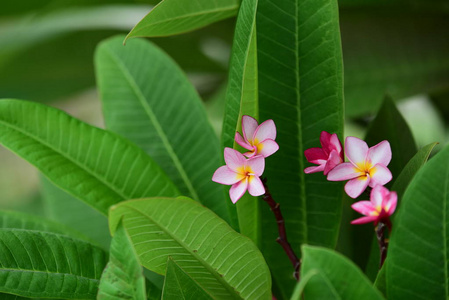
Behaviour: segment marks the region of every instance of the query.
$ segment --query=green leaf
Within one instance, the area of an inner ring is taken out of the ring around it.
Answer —
[[[239,12],[237,20],[232,50],[226,99],[225,115],[223,123],[222,141],[223,147],[228,147],[236,149],[243,149],[234,141],[235,133],[241,130],[241,119],[243,115],[249,115],[257,119],[259,114],[258,111],[258,83],[256,27],[256,13],[258,0],[243,0]],[[261,225],[260,200],[246,193],[236,204],[238,214],[239,228],[240,232],[249,237],[260,247],[261,239]]]
[[[84,235],[77,231],[63,225],[59,223],[40,217],[12,211],[0,211],[0,228],[5,229],[19,229],[34,230],[44,232],[57,233],[65,235],[90,242],[93,242]]]
[[[97,299],[123,299],[146,300],[145,281],[143,274],[142,268],[139,261],[138,256],[133,247],[130,237],[121,224],[119,224],[112,240],[110,250],[110,259],[101,277]]]
[[[373,146],[378,143],[384,140],[388,140],[391,146],[392,154],[392,159],[388,167],[393,175],[393,182],[401,172],[405,166],[416,153],[417,151],[416,145],[411,131],[405,120],[390,97],[386,96],[382,105],[376,117],[371,124],[366,135],[365,140],[369,146]]]
[[[257,16],[257,44],[259,91],[259,111],[261,120],[273,119],[277,128],[277,141],[280,147],[279,151],[266,160],[265,175],[268,179],[268,185],[275,200],[280,203],[286,222],[287,235],[293,248],[298,252],[302,243],[334,247],[336,243],[341,212],[342,187],[341,183],[329,182],[323,174],[304,174],[303,169],[309,165],[304,156],[304,150],[314,147],[319,147],[319,136],[323,130],[343,136],[343,84],[342,61],[337,1],[331,0],[308,1],[302,0],[293,0],[283,1],[267,0],[259,2]],[[284,299],[289,297],[295,283],[292,274],[292,267],[281,247],[273,244],[278,235],[276,223],[271,211],[265,205],[262,210],[262,217],[264,238],[262,248],[276,282],[281,288]]]
[[[341,9],[341,27],[345,74],[344,86],[345,94],[345,112],[347,116],[354,117],[376,112],[380,106],[386,93],[390,95],[395,99],[400,99],[418,94],[424,94],[443,89],[449,87],[449,39],[446,38],[449,25],[449,19],[446,14],[442,14],[436,1],[403,1],[415,6],[415,10],[405,9],[406,4],[400,5],[395,9],[391,8],[387,9]],[[431,13],[423,13],[424,8],[418,8],[417,2],[421,2],[435,12]]]
[[[426,146],[419,150],[403,169],[401,173],[396,180],[391,190],[397,192],[398,196],[398,203],[400,203],[403,196],[405,192],[407,187],[421,167],[425,165],[432,151],[437,144],[438,143],[433,143]],[[372,280],[380,277],[379,266],[380,256],[378,244],[377,239],[373,234],[371,245],[370,255],[367,264],[366,269],[366,273],[368,277]],[[356,240],[361,237],[360,236],[354,237],[354,244],[356,244]],[[394,218],[395,214],[391,217]],[[385,266],[381,269],[384,270]]]
[[[0,142],[6,147],[34,165],[48,178],[67,192],[91,205],[105,215],[110,206],[126,199],[150,196],[175,196],[180,194],[156,163],[140,149],[126,140],[112,133],[93,127],[74,118],[59,110],[35,103],[25,101],[4,99],[0,101]]]
[[[166,272],[167,257],[173,258],[183,270],[205,290],[216,299],[271,299],[271,282],[270,273],[262,255],[254,244],[247,238],[237,233],[213,213],[196,202],[186,198],[149,198],[151,199],[134,200],[123,202],[111,208],[110,213],[110,226],[112,233],[119,221],[123,217],[123,225],[129,234],[143,266],[157,273],[162,274]]]
[[[166,278],[164,283],[163,296],[163,300],[175,300],[182,299],[189,300],[187,299],[196,300],[208,299],[213,300],[212,296],[210,295],[196,283],[194,279],[185,272],[182,269],[174,260],[169,257],[167,264]]]
[[[163,0],[146,15],[131,31],[126,38],[137,37],[148,37],[173,35],[188,32],[206,26],[210,24],[232,16],[236,14],[239,6],[239,0],[220,0],[216,1],[202,0],[193,2],[188,0]]]
[[[397,215],[394,220],[388,253],[388,262],[386,271],[387,287],[387,298],[394,299],[407,297],[417,299],[446,299],[448,295],[448,273],[447,269],[449,254],[447,245],[449,240],[449,232],[447,228],[449,211],[449,146],[447,146],[421,168],[410,183],[401,202]]]
[[[56,186],[43,176],[41,176],[40,185],[41,192],[45,206],[45,213],[48,218],[62,224],[64,224],[80,232],[84,235],[95,241],[104,249],[108,250],[110,245],[111,239],[108,227],[108,222],[106,216],[84,202],[80,201]]]
[[[304,289],[305,299],[362,299],[366,300],[373,299],[384,299],[381,295],[360,270],[348,259],[334,251],[319,247],[303,246],[303,260],[300,273],[305,274],[313,270],[318,271],[321,276],[315,276],[310,278]],[[324,298],[322,293],[327,296]],[[327,297],[331,294],[331,298]]]
[[[0,232],[0,292],[12,293],[26,297],[33,297],[75,299],[95,299],[101,273],[107,261],[107,256],[103,250],[85,242],[57,234],[33,230],[3,229]]]
[[[132,40],[124,47],[122,43],[123,37],[116,37],[102,43],[98,48],[96,55],[97,76],[104,109],[105,120],[107,128],[129,139],[146,151],[161,167],[179,188],[182,193],[206,205],[221,217],[229,222],[231,218],[227,209],[222,186],[211,181],[214,171],[219,167],[220,157],[219,142],[210,124],[198,94],[179,68],[171,59],[152,43],[139,39]]]

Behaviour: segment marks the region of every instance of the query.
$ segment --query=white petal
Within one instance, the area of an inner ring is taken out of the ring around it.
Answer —
[[[345,151],[346,155],[351,162],[355,165],[360,166],[364,166],[368,151],[368,145],[362,140],[351,136],[346,138],[345,143]]]
[[[214,174],[212,178],[212,181],[222,184],[227,185],[231,185],[236,183],[242,180],[245,176],[241,174],[239,174],[231,170],[226,165],[217,169]]]
[[[258,121],[253,118],[249,116],[245,115],[242,118],[242,127],[243,135],[246,141],[252,141],[253,139],[254,134],[258,126]]]
[[[265,193],[265,189],[262,182],[259,177],[255,176],[250,176],[248,182],[248,189],[249,193],[253,196],[259,196],[264,194]]]
[[[226,147],[224,151],[224,158],[227,166],[233,171],[241,174],[246,163],[246,159],[245,158],[241,153],[234,149]]]
[[[241,198],[246,191],[248,186],[248,179],[246,176],[244,179],[239,182],[235,184],[231,187],[229,192],[231,200],[234,204]]]

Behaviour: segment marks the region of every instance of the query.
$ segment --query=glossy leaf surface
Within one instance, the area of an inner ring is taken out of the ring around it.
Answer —
[[[337,1],[329,0],[312,1],[296,0],[281,1],[265,0],[259,2],[257,16],[257,37],[260,120],[273,119],[277,127],[277,141],[280,147],[279,151],[267,159],[265,172],[270,190],[275,200],[280,203],[285,220],[289,240],[298,255],[301,243],[335,247],[340,219],[342,187],[340,183],[330,182],[321,174],[304,174],[303,169],[309,165],[304,156],[304,150],[320,146],[319,137],[322,130],[342,136],[343,126],[343,85],[342,62]],[[295,283],[292,274],[292,267],[281,247],[273,245],[278,233],[274,217],[267,207],[263,207],[262,214],[264,238],[262,246],[263,251],[273,273],[276,283],[280,285],[284,298],[289,297]]]
[[[123,46],[121,37],[116,37],[100,44],[96,54],[97,75],[103,104],[106,127],[134,142],[150,155],[173,181],[183,194],[203,203],[225,220],[230,221],[222,186],[211,181],[215,169],[219,168],[220,155],[219,142],[210,124],[198,94],[178,66],[163,52],[155,45],[147,41],[134,39]]]
[[[301,273],[306,274],[313,270],[318,271],[321,276],[315,276],[311,277],[305,287],[304,291],[305,299],[346,299],[350,300],[363,299],[369,300],[374,299],[383,299],[382,295],[375,288],[361,271],[348,259],[334,251],[323,248],[307,246],[303,246],[303,262],[301,268]]]
[[[212,23],[232,16],[236,14],[239,6],[239,0],[219,0],[215,1],[203,0],[192,1],[186,0],[163,0],[155,7],[136,25],[128,35],[127,38],[136,37],[143,37],[166,36],[182,33],[206,26]]]
[[[97,299],[106,299],[110,300],[115,299],[123,299],[146,300],[145,281],[140,263],[129,236],[125,229],[119,223],[112,240],[110,250],[110,259],[101,277]]]
[[[108,211],[108,207],[125,199],[162,195],[169,196],[178,195],[178,191],[155,162],[140,149],[126,140],[112,133],[93,127],[74,118],[61,111],[40,104],[17,100],[6,100],[0,100],[0,141],[4,146],[33,164],[48,178],[66,191],[89,204],[104,214]]]
[[[247,238],[237,233],[213,213],[196,202],[187,198],[151,198],[147,199],[126,201],[110,209],[110,227],[112,232],[121,218],[123,218],[123,225],[129,234],[143,266],[159,274],[165,274],[168,256],[173,258],[184,271],[192,277],[199,285],[216,299],[271,299],[271,282],[270,273],[262,255],[254,244]]]
[[[2,229],[0,233],[0,291],[27,297],[61,298],[68,299],[95,299],[102,270],[107,263],[107,256],[103,250],[85,242],[57,234],[32,230]]]
[[[449,240],[448,222],[449,208],[449,147],[447,146],[422,167],[410,183],[403,197],[393,224],[393,230],[390,241],[388,253],[388,262],[386,271],[387,289],[387,297],[393,299],[406,297],[416,299],[438,299],[447,298],[449,293],[448,272],[447,268],[449,259],[449,254],[447,245]]]

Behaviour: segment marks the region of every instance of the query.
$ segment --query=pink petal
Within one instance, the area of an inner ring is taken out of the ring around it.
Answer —
[[[248,150],[253,150],[253,146],[252,146],[245,141],[241,135],[237,132],[236,132],[235,136],[235,140],[237,144],[238,144],[244,148]]]
[[[356,178],[360,176],[365,175],[365,173],[360,171],[360,170],[355,167],[351,163],[345,162],[347,163],[342,163],[338,165],[329,172],[327,176],[327,180],[332,181],[342,181],[351,179]]]
[[[318,162],[316,161],[321,160],[327,161],[328,157],[324,152],[323,149],[319,148],[310,148],[304,151],[304,153],[306,158],[309,162],[317,164]]]
[[[269,139],[267,139],[260,143],[259,143],[257,147],[259,152],[257,153],[265,157],[267,157],[273,154],[279,149],[279,145],[273,140]]]
[[[329,148],[332,152],[332,150],[336,150],[339,155],[341,156],[342,160],[344,159],[342,150],[342,146],[340,141],[338,138],[337,134],[332,134],[330,138],[330,148]]]
[[[242,155],[246,156],[247,158],[251,158],[257,155],[257,150],[256,152],[257,147],[253,147],[254,149],[254,150],[246,152]]]
[[[376,216],[365,216],[367,217],[362,217],[355,220],[351,221],[351,224],[363,224],[367,223],[374,222],[376,221],[378,217]]]
[[[385,207],[385,211],[387,211],[388,215],[392,215],[394,213],[397,206],[397,193],[393,191],[394,192],[390,192],[390,196]]]
[[[231,200],[234,204],[241,198],[246,191],[248,186],[248,179],[246,176],[244,179],[239,182],[235,184],[231,187],[229,192]]]
[[[262,182],[259,177],[255,176],[249,176],[248,185],[248,189],[249,193],[253,196],[259,196],[265,194],[265,189]]]
[[[224,151],[224,158],[227,166],[233,171],[240,173],[243,171],[238,169],[240,169],[245,165],[246,161],[245,157],[239,152],[237,150],[230,148],[226,147]]]
[[[370,180],[369,176],[361,176],[354,179],[352,179],[346,183],[345,188],[346,193],[352,198],[357,198],[365,190],[368,185],[370,181]]]
[[[374,167],[369,170],[370,175],[372,180],[371,179],[370,185],[371,187],[375,187],[377,185],[384,185],[390,181],[391,181],[392,177],[390,170],[386,167],[380,164],[376,164]]]
[[[331,142],[330,140],[332,135],[329,133],[325,131],[322,131],[320,135],[320,142],[322,146],[323,150],[327,157],[328,154],[329,156],[331,146]]]
[[[319,166],[308,167],[304,169],[304,172],[307,174],[319,172],[323,171],[325,168],[325,164],[323,164]]]
[[[376,185],[372,190],[370,194],[370,200],[373,206],[373,207],[382,206],[382,201],[383,203],[384,196],[382,188],[385,189],[382,185]]]
[[[332,150],[330,153],[327,163],[325,165],[324,173],[322,174],[326,175],[333,169],[338,165],[342,163],[342,160],[340,156],[336,150]]]
[[[369,201],[360,201],[351,205],[352,208],[359,213],[365,215],[369,216],[371,212],[376,211],[375,207],[373,207],[373,204]]]
[[[260,176],[263,174],[265,165],[265,160],[263,156],[256,156],[252,158],[249,158],[246,163],[251,169],[251,173],[255,174],[256,176]]]
[[[274,121],[270,119],[265,121],[257,127],[257,128],[254,134],[254,140],[256,140],[259,142],[269,139],[274,140],[276,139],[276,127]]]
[[[242,118],[242,127],[243,135],[246,141],[252,141],[253,139],[254,133],[256,130],[258,126],[258,121],[253,118],[249,116],[245,115]]]
[[[373,165],[379,164],[379,163],[387,167],[391,160],[392,156],[391,148],[389,142],[385,140],[370,148],[367,155],[367,161],[371,163]]]
[[[350,162],[351,162],[355,165],[359,165],[360,167],[361,163],[364,166],[369,147],[363,140],[351,136],[346,138],[345,143],[345,152]]]
[[[226,166],[219,167],[215,172],[212,178],[212,181],[222,184],[227,185],[231,185],[236,183],[242,180],[245,176],[241,174],[239,174],[231,170],[225,165]]]

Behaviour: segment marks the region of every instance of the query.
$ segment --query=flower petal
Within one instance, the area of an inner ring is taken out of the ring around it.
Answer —
[[[351,205],[352,208],[359,213],[367,216],[371,214],[374,211],[376,211],[375,206],[374,208],[372,202],[368,201],[360,201]]]
[[[245,177],[243,174],[239,174],[235,172],[230,169],[225,165],[226,166],[219,167],[215,172],[212,178],[212,181],[222,184],[227,185],[231,185],[236,183],[240,181]]]
[[[265,165],[265,160],[263,156],[255,156],[257,157],[249,158],[247,161],[247,166],[251,168],[251,171],[249,171],[257,176],[261,176],[263,174]]]
[[[361,195],[368,185],[370,181],[370,180],[369,176],[361,176],[354,179],[352,179],[346,183],[345,188],[346,193],[352,198],[356,198]]]
[[[234,149],[226,147],[224,151],[224,158],[227,166],[233,171],[238,173],[242,173],[242,172],[241,168],[245,166],[246,160],[244,156],[241,153]]]
[[[240,134],[241,133],[236,132],[235,137],[235,142],[244,148],[248,150],[253,150],[253,146],[252,146],[246,142]]]
[[[385,140],[370,148],[367,155],[367,161],[371,163],[371,165],[381,164],[387,167],[390,162],[392,157],[392,153],[390,145],[388,141]]]
[[[365,216],[367,217],[362,217],[355,220],[351,221],[351,224],[363,224],[372,222],[376,222],[376,221],[378,217],[374,216]]]
[[[305,149],[304,154],[307,160],[308,161],[312,163],[318,164],[317,160],[322,160],[326,161],[328,158],[328,156],[324,153],[323,149],[319,148],[310,148],[306,150]]]
[[[253,140],[254,133],[256,130],[258,126],[258,124],[257,120],[247,115],[243,115],[242,120],[242,126],[243,136],[247,142],[248,142]]]
[[[342,163],[342,160],[340,156],[336,150],[332,150],[330,153],[329,157],[326,164],[325,163],[325,168],[323,174],[326,175],[333,169],[338,165]]]
[[[257,145],[258,150],[258,154],[264,156],[262,157],[267,157],[273,154],[279,149],[279,145],[273,140],[269,139],[267,139]]]
[[[314,173],[324,171],[325,167],[325,164],[321,164],[323,165],[309,167],[305,168],[304,171],[307,174]]]
[[[244,179],[239,182],[235,184],[231,187],[229,192],[231,200],[234,204],[241,198],[246,191],[248,186],[248,179],[246,176]]]
[[[387,215],[392,215],[395,211],[397,204],[397,193],[393,191],[394,192],[390,192],[389,198],[386,204],[384,210],[389,214]]]
[[[332,135],[329,133],[325,131],[322,131],[320,135],[320,142],[322,146],[324,154],[325,152],[326,156],[328,156],[330,152],[331,144],[330,140]]]
[[[259,177],[255,176],[249,176],[248,183],[248,192],[253,196],[259,196],[265,194],[265,189],[263,184]]]
[[[270,119],[265,121],[258,126],[254,134],[254,140],[259,142],[263,141],[267,139],[275,140],[276,138],[276,127],[274,121]]]
[[[335,133],[331,135],[330,140],[330,149],[332,150],[336,150],[340,155],[343,161],[344,157],[343,156],[342,145],[339,139],[338,138],[337,133],[336,135]]]
[[[386,200],[388,196],[389,192],[387,188],[386,188],[381,185],[375,185],[370,194],[370,200],[374,208],[379,206],[382,207],[383,205],[384,200]]]
[[[364,166],[367,155],[369,149],[367,143],[362,140],[355,137],[350,136],[346,138],[345,143],[345,151],[347,158],[348,156],[349,161],[356,165],[360,166],[360,165]]]
[[[332,181],[342,181],[352,179],[361,176],[366,175],[358,169],[351,163],[345,162],[347,163],[342,163],[338,165],[330,171],[327,175],[327,180]]]
[[[375,187],[377,185],[384,185],[389,182],[392,178],[392,174],[388,168],[381,164],[376,164],[374,167],[369,170],[370,175],[372,180],[371,179],[370,185],[371,187]]]

